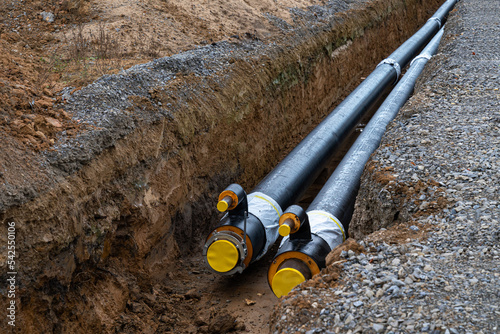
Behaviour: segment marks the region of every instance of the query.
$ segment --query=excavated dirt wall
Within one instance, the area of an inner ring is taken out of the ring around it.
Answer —
[[[436,0],[387,0],[370,2],[334,16],[336,20],[295,31],[293,36],[286,36],[281,43],[265,44],[257,41],[234,44],[223,42],[180,55],[138,66],[114,76],[108,76],[74,94],[64,107],[82,122],[82,135],[64,139],[52,150],[28,161],[37,163],[37,173],[49,180],[41,185],[27,177],[25,191],[3,201],[0,221],[16,223],[16,247],[18,259],[18,332],[160,332],[179,331],[177,322],[160,322],[159,312],[165,312],[170,294],[156,291],[154,287],[174,285],[173,269],[183,255],[200,250],[201,238],[219,219],[214,209],[216,196],[229,182],[239,182],[249,191],[268,172],[365,76],[385,57],[427,20],[442,1]],[[141,295],[161,295],[164,299],[151,297],[147,308],[133,302]],[[2,258],[2,281],[6,280],[6,261]],[[7,239],[5,233],[1,236],[2,246]],[[2,306],[7,297],[2,289]],[[183,321],[193,321],[189,314]]]

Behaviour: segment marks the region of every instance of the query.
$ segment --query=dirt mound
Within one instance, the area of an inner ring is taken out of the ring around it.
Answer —
[[[4,136],[13,138],[29,150],[39,151],[52,146],[59,132],[73,133],[78,130],[78,123],[62,110],[52,106],[64,100],[61,92],[64,87],[70,87],[65,93],[72,93],[76,87],[80,87],[107,73],[116,73],[121,69],[156,58],[166,56],[226,39],[268,39],[282,32],[275,22],[286,28],[294,23],[290,9],[306,7],[326,2],[318,0],[256,1],[174,1],[152,0],[138,2],[109,0],[103,1],[73,0],[58,1],[41,0],[28,2],[2,2],[0,9],[0,92],[1,106],[0,131]]]
[[[53,105],[57,91],[61,86],[58,82],[60,74],[54,73],[44,57],[43,47],[53,39],[47,30],[47,26],[35,17],[26,16],[16,10],[10,11],[4,10],[0,13],[4,18],[0,27],[0,98],[2,102],[0,106],[0,132],[6,137],[14,137],[28,148],[38,151],[47,148],[54,143],[56,134],[63,129],[71,130],[77,127],[67,114],[60,110],[54,110]],[[16,22],[18,31],[11,20],[15,15],[16,19],[20,17],[25,22]]]

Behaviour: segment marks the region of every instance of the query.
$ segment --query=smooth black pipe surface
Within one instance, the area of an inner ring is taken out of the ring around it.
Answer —
[[[339,165],[310,205],[307,211],[316,210],[323,210],[328,212],[336,217],[344,217],[354,200],[359,186],[360,178],[365,166],[371,155],[378,147],[385,132],[387,126],[395,117],[401,107],[405,104],[412,92],[417,79],[428,60],[436,52],[444,29],[441,29],[426,47],[420,55],[415,58],[405,75],[376,112],[368,124],[344,157]]]
[[[307,266],[311,270],[316,269],[318,271],[326,265],[325,258],[332,249],[341,244],[343,239],[340,234],[341,227],[335,217],[350,217],[352,206],[359,184],[359,179],[366,163],[379,144],[387,126],[394,118],[410,96],[416,81],[428,60],[436,51],[443,32],[442,28],[426,47],[420,55],[414,59],[410,68],[402,79],[377,111],[322,189],[308,208],[307,213],[312,233],[310,237],[292,240],[292,235],[288,238],[284,238],[277,253],[268,271],[268,281],[274,293],[279,297],[288,293],[293,287],[307,279],[303,274],[304,270],[299,267],[288,267],[284,264],[294,260]]]
[[[296,202],[318,175],[335,151],[385,89],[397,80],[401,71],[408,63],[429,41],[440,28],[442,22],[457,0],[447,0],[438,10],[431,19],[409,39],[396,50],[384,61],[323,121],[295,148],[258,184],[254,190],[265,194],[273,198],[283,209]]]

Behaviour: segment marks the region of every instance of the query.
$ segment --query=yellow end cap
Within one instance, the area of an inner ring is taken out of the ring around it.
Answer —
[[[222,200],[220,201],[219,201],[217,205],[217,209],[221,212],[225,212],[227,210],[229,206],[227,202]]]
[[[272,281],[272,289],[275,295],[279,298],[282,296],[286,295],[296,286],[305,281],[305,278],[301,272],[295,269],[291,268],[285,268],[278,271],[275,275]]]
[[[237,249],[235,245],[229,241],[225,240],[219,240],[212,243],[209,247],[207,251],[207,260],[210,267],[216,271],[221,272],[227,272],[231,270],[235,267],[238,262],[239,258],[239,254]]]
[[[284,237],[289,235],[291,231],[291,227],[286,224],[283,224],[279,226],[279,234]]]

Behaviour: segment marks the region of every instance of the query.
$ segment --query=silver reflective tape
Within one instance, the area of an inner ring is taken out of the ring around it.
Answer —
[[[277,202],[266,194],[258,192],[255,192],[248,195],[248,212],[256,216],[261,222],[265,228],[266,242],[263,250],[256,258],[256,260],[260,259],[276,241],[279,235],[278,231],[279,227],[279,220],[283,212],[281,208]]]
[[[420,59],[425,59],[430,60],[432,57],[432,55],[427,53],[423,53],[413,59],[410,64],[410,66],[412,66],[414,62]]]

